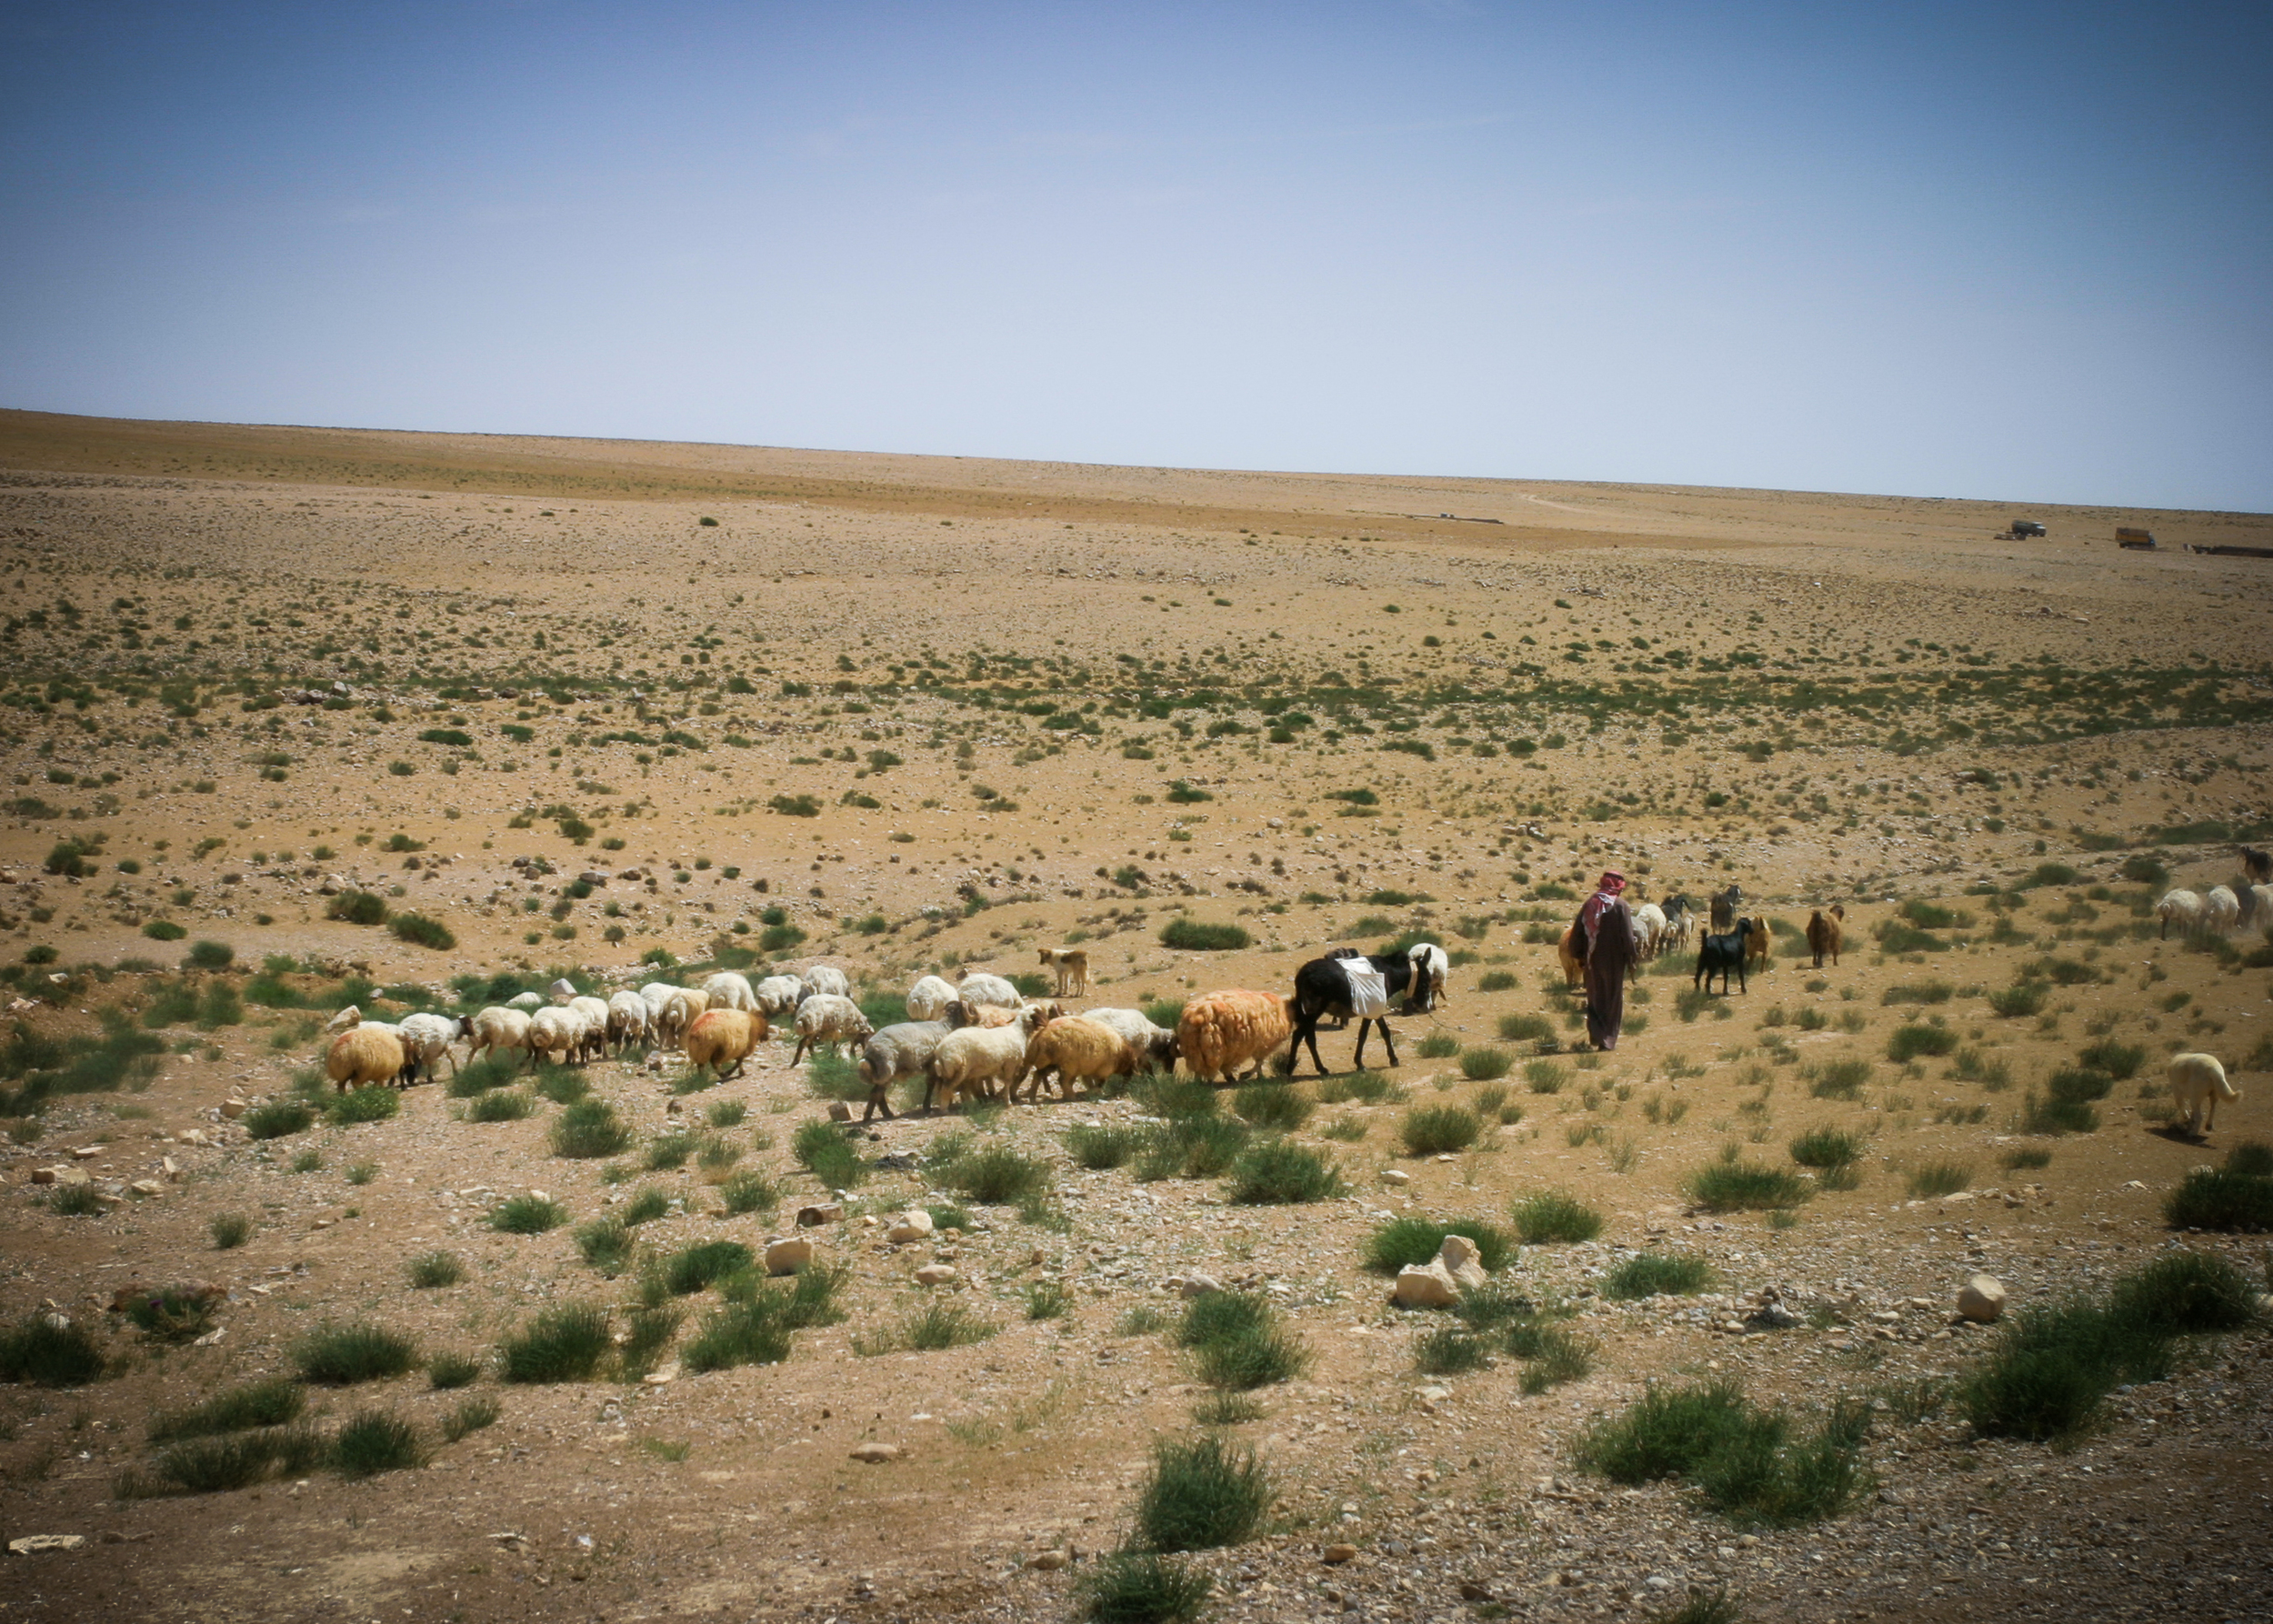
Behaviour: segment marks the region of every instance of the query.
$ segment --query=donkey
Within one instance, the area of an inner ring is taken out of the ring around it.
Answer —
[[[1381,975],[1386,997],[1404,997],[1397,1014],[1427,1014],[1442,1004],[1449,960],[1444,949],[1431,943],[1417,943],[1404,955],[1360,956],[1346,952],[1309,961],[1298,969],[1295,977],[1294,1031],[1289,1048],[1290,1062],[1297,1060],[1306,1041],[1319,1076],[1327,1075],[1316,1042],[1319,1020],[1329,1015],[1358,1019],[1358,1032],[1353,1065],[1361,1068],[1368,1027],[1378,1026],[1392,1068],[1399,1064],[1386,1008],[1360,1016],[1356,1009],[1347,967],[1362,962]]]

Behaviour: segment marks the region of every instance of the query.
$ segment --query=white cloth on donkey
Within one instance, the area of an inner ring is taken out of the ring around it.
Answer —
[[[1379,1017],[1388,1012],[1389,1002],[1384,972],[1361,958],[1341,961],[1349,985],[1348,1007],[1353,1018],[1362,1018]]]

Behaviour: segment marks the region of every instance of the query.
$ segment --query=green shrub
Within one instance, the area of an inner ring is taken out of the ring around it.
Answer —
[[[106,1361],[93,1334],[76,1322],[58,1327],[51,1323],[45,1315],[35,1313],[23,1319],[12,1329],[0,1332],[0,1381],[51,1388],[78,1387],[97,1379],[105,1373]]]
[[[331,899],[325,910],[327,918],[365,926],[374,926],[386,923],[389,911],[384,898],[373,893],[351,889],[341,893]]]
[[[1871,1062],[1857,1057],[1817,1064],[1802,1071],[1810,1082],[1810,1093],[1816,1098],[1851,1100],[1857,1098],[1872,1076],[1874,1068]]]
[[[1347,1091],[1348,1097],[1367,1104],[1393,1102],[1403,1098],[1403,1091],[1394,1080],[1383,1073],[1368,1068],[1351,1072],[1336,1080]]]
[[[501,1406],[495,1397],[482,1396],[463,1400],[446,1416],[441,1424],[442,1435],[447,1442],[456,1443],[475,1432],[494,1424],[501,1415]]]
[[[460,1283],[465,1274],[463,1263],[455,1254],[436,1249],[410,1258],[405,1268],[410,1284],[415,1288],[427,1289],[446,1288]]]
[[[213,1329],[217,1304],[212,1298],[192,1288],[169,1287],[139,1292],[122,1305],[125,1317],[152,1340],[178,1344],[191,1342]]]
[[[413,1424],[386,1412],[366,1410],[355,1415],[341,1427],[333,1442],[331,1466],[344,1476],[362,1478],[394,1470],[421,1468],[427,1462],[428,1451]]]
[[[1585,1378],[1593,1369],[1593,1347],[1567,1330],[1537,1316],[1521,1316],[1509,1320],[1505,1328],[1505,1344],[1511,1355],[1526,1361],[1519,1387],[1527,1396],[1538,1396],[1557,1386]]]
[[[2027,1095],[2018,1130],[2029,1135],[2058,1135],[2097,1131],[2100,1119],[2098,1112],[2090,1104],[2054,1098],[2040,1099],[2033,1090]]]
[[[729,1217],[772,1210],[778,1204],[780,1192],[774,1182],[761,1172],[745,1171],[727,1178],[717,1188],[725,1210]]]
[[[2273,1147],[2257,1140],[2242,1140],[2235,1143],[2228,1151],[2224,1163],[2226,1171],[2249,1177],[2273,1177]]]
[[[388,922],[388,930],[400,941],[437,950],[450,950],[457,946],[457,937],[440,921],[414,911],[395,915]]]
[[[806,1122],[794,1133],[791,1148],[794,1158],[832,1189],[850,1188],[866,1179],[869,1168],[835,1125],[825,1121]]]
[[[536,1092],[554,1104],[564,1106],[575,1106],[586,1101],[590,1088],[584,1073],[566,1066],[546,1063],[540,1065],[535,1072],[534,1084]],[[626,1145],[630,1141],[626,1128]],[[603,1150],[599,1155],[614,1154]]]
[[[2165,1201],[2165,1220],[2174,1228],[2235,1233],[2260,1233],[2273,1231],[2273,1178],[2236,1171],[2231,1166],[2220,1168],[2199,1168],[2189,1171]]]
[[[1905,1063],[1922,1056],[1940,1056],[1948,1054],[1957,1047],[1958,1035],[1948,1028],[1920,1024],[1909,1024],[1898,1028],[1890,1035],[1887,1050],[1889,1059],[1897,1063]]]
[[[610,1316],[606,1308],[594,1303],[559,1305],[540,1311],[528,1325],[499,1344],[498,1358],[501,1378],[515,1383],[552,1383],[589,1379],[598,1368],[610,1348]]]
[[[1139,1490],[1135,1517],[1137,1537],[1147,1548],[1166,1553],[1218,1549],[1241,1543],[1257,1530],[1274,1497],[1269,1477],[1251,1451],[1239,1449],[1218,1435],[1209,1434],[1188,1439],[1162,1439],[1156,1443],[1154,1467]]]
[[[2180,1336],[2242,1329],[2257,1321],[2257,1284],[2227,1258],[2194,1251],[2167,1252],[2118,1282],[2110,1294],[2109,1309],[2119,1320],[2154,1331]]]
[[[299,1385],[285,1378],[274,1378],[240,1385],[192,1408],[153,1417],[146,1434],[152,1444],[285,1425],[298,1418],[305,1407],[305,1391]]]
[[[896,1326],[875,1338],[854,1337],[852,1343],[855,1353],[865,1358],[895,1351],[939,1351],[991,1338],[1000,1328],[976,1316],[959,1302],[932,1302],[908,1316]]]
[[[1214,1579],[1196,1568],[1154,1552],[1125,1550],[1108,1553],[1076,1582],[1076,1591],[1083,1618],[1096,1624],[1177,1624],[1196,1618],[1213,1591]]]
[[[1926,1163],[1911,1172],[1908,1180],[1908,1190],[1913,1198],[1934,1198],[1958,1193],[1969,1186],[1972,1176],[1971,1164],[1950,1161]]]
[[[1187,917],[1180,917],[1167,924],[1159,934],[1159,940],[1169,948],[1188,951],[1223,951],[1242,949],[1252,946],[1252,937],[1247,930],[1235,925],[1205,923]]]
[[[1793,1160],[1801,1166],[1815,1168],[1846,1168],[1859,1161],[1866,1152],[1867,1142],[1863,1135],[1828,1127],[1818,1127],[1797,1136],[1789,1142],[1788,1150]]]
[[[1077,1125],[1066,1132],[1066,1142],[1069,1154],[1077,1166],[1089,1170],[1101,1170],[1122,1167],[1138,1151],[1143,1138],[1135,1128],[1108,1125]]]
[[[1447,1032],[1432,1032],[1423,1038],[1418,1047],[1419,1057],[1424,1059],[1436,1059],[1450,1058],[1458,1053],[1461,1047],[1457,1038]]]
[[[415,1339],[370,1322],[337,1324],[326,1322],[305,1334],[290,1351],[303,1381],[319,1385],[343,1386],[400,1376],[419,1365],[419,1352]]]
[[[1547,1017],[1537,1014],[1513,1014],[1501,1017],[1497,1024],[1497,1035],[1504,1040],[1513,1042],[1535,1041],[1553,1036],[1553,1028]]]
[[[235,960],[234,949],[230,945],[215,940],[200,939],[193,944],[183,962],[184,967],[207,971],[216,971],[228,968]]]
[[[522,1119],[532,1115],[536,1108],[529,1096],[517,1089],[497,1089],[476,1095],[466,1109],[465,1118],[468,1123],[486,1124]]]
[[[621,1218],[609,1216],[580,1225],[574,1234],[580,1255],[586,1265],[610,1276],[621,1273],[629,1264],[636,1249],[636,1241]]]
[[[699,1373],[744,1366],[779,1363],[789,1358],[792,1343],[791,1328],[786,1322],[771,1293],[748,1300],[725,1303],[713,1312],[682,1350],[681,1362],[688,1370]]]
[[[566,1222],[570,1215],[563,1205],[547,1198],[530,1193],[507,1198],[493,1209],[489,1217],[490,1228],[503,1233],[519,1235],[535,1235],[546,1233]]]
[[[570,1103],[552,1125],[549,1137],[552,1152],[556,1157],[579,1159],[596,1159],[617,1154],[630,1147],[634,1135],[606,1100],[585,1098]]]
[[[1424,1333],[1415,1343],[1415,1366],[1423,1375],[1460,1375],[1484,1367],[1494,1349],[1494,1339],[1477,1335],[1460,1326],[1444,1326]]]
[[[251,1139],[266,1140],[304,1132],[313,1125],[315,1113],[304,1102],[297,1099],[281,1099],[263,1103],[245,1111],[238,1120]]]
[[[353,1088],[332,1097],[326,1114],[335,1124],[344,1126],[386,1120],[398,1115],[401,1106],[401,1092],[390,1085],[381,1084]]]
[[[1759,1209],[1787,1209],[1810,1198],[1814,1188],[1805,1178],[1782,1168],[1722,1160],[1696,1170],[1685,1181],[1684,1187],[1693,1202],[1709,1211]]]
[[[1376,1272],[1393,1275],[1404,1267],[1424,1265],[1437,1256],[1447,1237],[1457,1233],[1477,1243],[1479,1262],[1488,1271],[1497,1272],[1512,1260],[1516,1249],[1510,1235],[1495,1224],[1474,1219],[1435,1220],[1408,1217],[1390,1219],[1377,1226],[1367,1242],[1365,1267]]]
[[[153,1462],[153,1472],[160,1483],[175,1490],[193,1494],[228,1492],[262,1481],[277,1459],[280,1433],[263,1431],[181,1440],[161,1450]],[[122,1497],[132,1494],[163,1492],[128,1478],[121,1480]],[[302,1442],[302,1449],[311,1449],[320,1457],[325,1446],[305,1429],[294,1429]]]
[[[141,928],[141,934],[151,939],[161,941],[174,941],[183,939],[187,934],[185,927],[168,920],[154,919],[145,923]]]
[[[1458,1065],[1464,1077],[1472,1081],[1488,1081],[1506,1076],[1511,1068],[1514,1058],[1506,1050],[1493,1046],[1474,1046],[1460,1051]]]
[[[1408,1152],[1417,1156],[1437,1155],[1465,1149],[1475,1144],[1481,1132],[1481,1123],[1474,1114],[1455,1106],[1422,1107],[1407,1112],[1400,1124],[1399,1134]]]
[[[1047,1164],[1037,1158],[1026,1157],[1006,1146],[994,1144],[959,1158],[940,1171],[941,1183],[973,1201],[989,1205],[1013,1204],[1047,1191],[1053,1182]]]
[[[1525,1068],[1526,1082],[1530,1092],[1539,1095],[1552,1095],[1559,1092],[1568,1080],[1569,1073],[1567,1068],[1553,1060],[1538,1058],[1527,1062]]]
[[[1582,1243],[1596,1238],[1605,1224],[1601,1215],[1567,1194],[1550,1190],[1517,1200],[1511,1209],[1517,1233],[1525,1245]]]
[[[664,1266],[664,1280],[673,1295],[687,1295],[706,1289],[716,1282],[750,1267],[755,1258],[750,1247],[733,1240],[716,1239],[696,1243],[674,1254]]]
[[[2090,1103],[2106,1098],[2111,1092],[2115,1079],[2105,1073],[2087,1068],[2075,1068],[2058,1070],[2047,1079],[2046,1091],[2050,1099],[2066,1104]]]
[[[1603,1282],[1602,1294],[1610,1300],[1638,1300],[1659,1295],[1692,1295],[1702,1291],[1713,1279],[1713,1271],[1702,1258],[1658,1252],[1643,1252],[1631,1255],[1613,1268]]]
[[[1629,1486],[1674,1477],[1688,1479],[1712,1507],[1737,1520],[1784,1527],[1837,1515],[1857,1498],[1867,1482],[1858,1457],[1868,1426],[1868,1409],[1857,1402],[1841,1401],[1812,1439],[1793,1439],[1791,1421],[1784,1410],[1763,1410],[1748,1403],[1732,1383],[1705,1387],[1657,1386],[1621,1415],[1604,1418],[1582,1435],[1575,1452],[1582,1467]]]
[[[516,1081],[519,1070],[513,1060],[494,1053],[486,1053],[480,1058],[458,1068],[445,1090],[450,1098],[471,1098]]]
[[[1219,1176],[1231,1168],[1252,1137],[1245,1123],[1235,1119],[1198,1115],[1176,1118],[1165,1126],[1145,1130],[1135,1176],[1142,1182],[1171,1178],[1204,1178]]]
[[[2077,1298],[2018,1315],[1991,1352],[1959,1387],[1959,1402],[1976,1430],[1985,1435],[2015,1437],[2038,1441],[2073,1436],[2097,1419],[2106,1394],[2119,1383],[2158,1380],[2172,1368],[2170,1333],[2113,1315],[2102,1304],[2087,1298]]]
[[[1988,994],[1988,1003],[1994,1013],[2000,1017],[2016,1018],[2034,1017],[2041,1011],[2048,995],[2047,984],[2037,981],[2022,981],[2010,987]]]
[[[1347,1190],[1338,1165],[1308,1148],[1285,1140],[1264,1140],[1242,1150],[1230,1168],[1230,1199],[1238,1204],[1289,1204],[1315,1202],[1337,1197]]]
[[[253,1232],[253,1223],[249,1217],[243,1214],[218,1214],[208,1222],[208,1234],[215,1250],[233,1249],[245,1244]]]
[[[1314,1103],[1301,1089],[1286,1081],[1258,1081],[1239,1087],[1233,1098],[1233,1109],[1239,1118],[1256,1128],[1277,1131],[1295,1131],[1305,1126],[1315,1109]]]
[[[429,1386],[436,1390],[451,1390],[471,1385],[477,1379],[483,1368],[481,1360],[464,1355],[451,1354],[437,1356],[430,1360],[427,1368]]]

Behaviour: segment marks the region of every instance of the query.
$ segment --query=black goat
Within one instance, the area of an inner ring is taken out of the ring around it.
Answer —
[[[2265,851],[2244,847],[2238,849],[2245,875],[2252,884],[2263,884],[2273,880],[2273,856]]]
[[[1401,1016],[1430,1012],[1441,1001],[1447,960],[1441,947],[1422,942],[1402,955],[1361,956],[1347,950],[1305,963],[1296,973],[1293,1008],[1293,1035],[1289,1045],[1290,1072],[1306,1041],[1319,1076],[1327,1076],[1315,1039],[1322,1018],[1358,1018],[1358,1032],[1353,1066],[1361,1068],[1368,1027],[1378,1026],[1392,1068],[1399,1064],[1386,1013],[1357,1018],[1351,1007],[1351,991],[1347,970],[1353,962],[1367,965],[1382,974],[1385,992],[1392,1000],[1402,995]]]
[[[1708,933],[1701,936],[1697,964],[1693,977],[1693,990],[1701,987],[1709,993],[1711,975],[1717,970],[1721,977],[1723,996],[1728,994],[1728,977],[1733,969],[1739,992],[1748,990],[1745,972],[1746,941],[1752,921],[1732,921],[1737,927],[1724,934]]]

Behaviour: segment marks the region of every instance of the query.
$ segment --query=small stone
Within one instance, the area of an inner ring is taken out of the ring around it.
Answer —
[[[880,1464],[898,1459],[901,1452],[897,1446],[878,1442],[871,1441],[862,1443],[850,1451],[850,1458],[867,1464]]]
[[[1473,1602],[1482,1602],[1493,1599],[1493,1592],[1487,1585],[1476,1580],[1463,1580],[1458,1588],[1462,1599]]]
[[[928,1212],[921,1209],[912,1209],[891,1217],[886,1238],[893,1244],[907,1244],[929,1238],[935,1231],[935,1222]]]
[[[1739,1550],[1747,1550],[1757,1549],[1761,1543],[1759,1537],[1754,1534],[1746,1534],[1738,1537],[1736,1543]]]
[[[161,1171],[168,1181],[178,1181],[182,1175],[182,1168],[169,1156],[162,1158],[161,1165]]]
[[[1054,1549],[1036,1553],[1027,1559],[1025,1564],[1026,1569],[1039,1571],[1058,1571],[1068,1566],[1071,1559],[1069,1553],[1063,1549]]]
[[[1387,1168],[1382,1171],[1379,1177],[1382,1183],[1402,1188],[1410,1184],[1410,1176],[1402,1170],[1394,1168]]]
[[[8,1541],[7,1549],[12,1554],[27,1555],[54,1550],[76,1550],[85,1544],[85,1537],[77,1534],[21,1536]]]
[[[1326,1565],[1334,1566],[1345,1565],[1355,1559],[1358,1553],[1357,1549],[1353,1543],[1337,1543],[1326,1546],[1321,1554],[1321,1559]]]
[[[75,1147],[70,1153],[75,1158],[82,1160],[91,1159],[102,1154],[105,1148],[101,1146]]]
[[[928,1287],[952,1283],[958,1276],[958,1271],[955,1266],[944,1263],[931,1263],[919,1268],[914,1275],[917,1283]]]
[[[1994,1323],[2002,1317],[2008,1299],[2007,1289],[1998,1278],[1985,1274],[1975,1274],[1960,1288],[1956,1299],[1957,1311],[1965,1319],[1982,1324]]]
[[[1459,1301],[1459,1287],[1440,1259],[1426,1265],[1403,1267],[1397,1277],[1392,1300],[1398,1307],[1437,1308],[1450,1308]]]
[[[653,1386],[666,1385],[676,1380],[681,1373],[681,1367],[676,1360],[645,1375],[642,1378],[644,1384]]]
[[[40,1167],[33,1169],[30,1175],[30,1183],[39,1186],[51,1186],[57,1182],[58,1169],[53,1167]]]
[[[841,1123],[849,1122],[852,1117],[851,1108],[848,1102],[838,1100],[830,1102],[826,1109],[829,1121]]]
[[[233,1120],[242,1116],[248,1108],[248,1103],[242,1098],[232,1097],[224,1101],[219,1109],[221,1115],[224,1118]]]
[[[1480,1251],[1474,1241],[1466,1237],[1455,1234],[1447,1236],[1442,1243],[1437,1261],[1441,1264],[1462,1291],[1471,1291],[1482,1288],[1489,1279],[1480,1261]]]
[[[147,1198],[162,1195],[165,1191],[165,1183],[155,1179],[135,1180],[128,1187],[135,1194]]]
[[[814,1260],[815,1249],[812,1240],[803,1238],[777,1238],[768,1241],[764,1253],[764,1263],[768,1274],[776,1276],[794,1274],[810,1266]]]
[[[807,1205],[800,1208],[796,1215],[796,1225],[801,1228],[819,1227],[841,1221],[844,1216],[842,1203],[830,1202]]]
[[[1223,1288],[1218,1280],[1205,1273],[1195,1272],[1181,1278],[1176,1288],[1182,1298],[1189,1299],[1222,1291]]]

